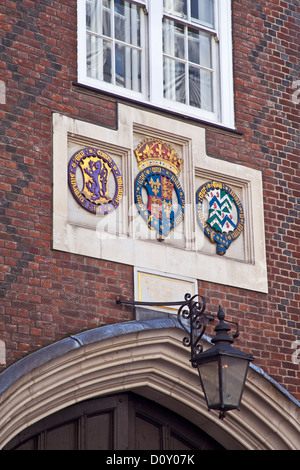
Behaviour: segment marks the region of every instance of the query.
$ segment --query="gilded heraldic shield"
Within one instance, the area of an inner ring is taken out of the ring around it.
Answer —
[[[220,255],[224,255],[231,244],[241,233],[244,227],[244,213],[242,205],[240,201],[234,192],[227,184],[211,181],[202,185],[198,190],[196,194],[197,214],[198,223],[203,228],[205,235],[209,238],[212,243],[217,243],[216,252]],[[208,213],[205,217],[204,204],[205,199],[208,204]]]
[[[116,164],[110,156],[96,148],[84,148],[74,154],[70,160],[68,167],[68,179],[69,187],[76,201],[85,209],[93,214],[104,215],[109,213],[118,207],[123,194],[123,186],[122,177]]]
[[[158,140],[151,139],[147,139],[139,145],[135,151],[135,155],[137,160],[139,171],[135,181],[135,204],[140,214],[147,224],[149,229],[157,231],[157,241],[162,241],[183,219],[185,202],[184,198],[184,194],[178,178],[181,171],[182,160],[170,146]],[[148,200],[144,202],[143,195],[143,189],[146,190]],[[177,201],[172,200],[176,196]]]

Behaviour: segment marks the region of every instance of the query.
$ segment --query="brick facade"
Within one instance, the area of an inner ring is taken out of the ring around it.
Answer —
[[[52,250],[52,112],[58,112],[71,117],[115,129],[117,125],[118,104],[114,98],[77,85],[77,60],[76,1],[5,1],[0,8],[0,35],[1,39],[0,78],[5,85],[5,94],[0,104],[1,127],[1,153],[0,208],[1,214],[0,339],[6,343],[7,365],[40,348],[73,333],[105,324],[133,319],[131,310],[126,307],[118,308],[115,303],[116,296],[133,299],[133,267]],[[220,301],[228,316],[240,322],[241,336],[237,344],[255,356],[255,363],[299,400],[300,396],[299,365],[294,358],[300,332],[299,309],[299,228],[297,214],[299,195],[299,101],[294,83],[300,78],[296,67],[299,56],[299,27],[296,1],[271,1],[233,0],[233,46],[236,125],[237,133],[199,123],[206,128],[207,155],[262,170],[269,293],[265,294],[199,281],[199,288],[208,301],[208,310],[215,312]]]

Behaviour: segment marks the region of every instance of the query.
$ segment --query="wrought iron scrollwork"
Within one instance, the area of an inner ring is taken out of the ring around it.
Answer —
[[[193,357],[199,354],[203,351],[203,347],[200,343],[200,340],[205,332],[207,324],[208,318],[204,313],[206,306],[205,298],[198,294],[191,296],[191,294],[185,294],[185,302],[178,308],[177,318],[179,323],[188,335],[183,338],[183,345],[187,347],[191,347],[191,361],[193,365]]]

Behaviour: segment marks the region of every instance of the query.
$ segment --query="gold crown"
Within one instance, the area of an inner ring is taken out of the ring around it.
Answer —
[[[148,167],[157,165],[165,168],[171,171],[178,177],[181,171],[182,164],[182,160],[170,146],[158,140],[151,139],[147,139],[138,146],[134,152],[136,156],[138,165],[140,171]]]

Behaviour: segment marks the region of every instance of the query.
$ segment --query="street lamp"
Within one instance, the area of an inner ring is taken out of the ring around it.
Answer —
[[[235,409],[240,409],[240,403],[243,392],[249,364],[253,357],[251,354],[247,354],[232,347],[233,339],[228,334],[230,328],[227,322],[224,321],[225,314],[220,306],[217,317],[219,322],[215,328],[216,336],[212,339],[213,347],[193,357],[192,362],[194,367],[198,369],[200,380],[207,403],[208,409],[215,409],[220,411],[220,419],[224,418],[226,412]]]
[[[186,294],[184,302],[134,302],[117,300],[117,304],[124,304],[136,306],[169,306],[179,305],[177,316],[179,323],[188,335],[183,338],[183,345],[191,348],[191,362],[192,366],[198,369],[201,384],[207,404],[208,410],[214,409],[220,411],[219,418],[223,419],[227,411],[236,409],[240,410],[240,404],[245,384],[249,363],[253,360],[253,356],[240,351],[232,346],[234,339],[239,336],[238,324],[236,322],[226,321],[224,312],[219,305],[218,315],[213,315],[204,313],[206,307],[205,298],[197,294],[193,296]],[[216,335],[211,341],[214,345],[210,348],[204,351],[202,346],[200,340],[205,332],[208,321],[213,321],[216,317],[219,321],[215,328]],[[228,333],[231,329],[229,323],[236,325],[236,331],[231,337]]]

